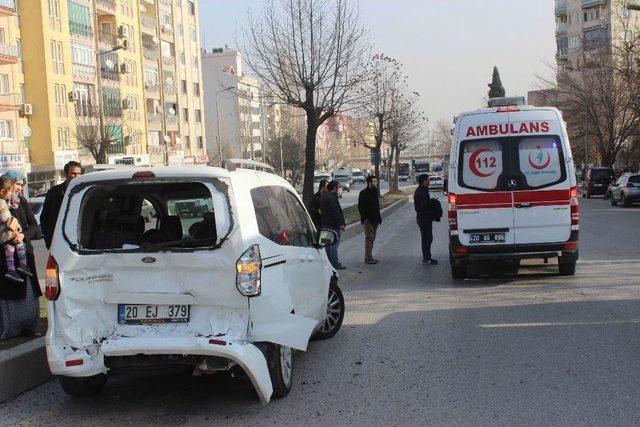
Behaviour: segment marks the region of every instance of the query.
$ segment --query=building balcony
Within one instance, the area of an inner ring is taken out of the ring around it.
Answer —
[[[556,17],[557,16],[566,15],[567,13],[567,0],[556,0],[555,3],[555,8],[554,8]]]
[[[567,23],[559,22],[557,23],[556,24],[556,34],[566,34],[568,27]]]
[[[162,57],[162,61],[164,64],[173,66],[175,63],[175,58],[168,56],[163,55]]]
[[[583,9],[584,8],[595,7],[608,4],[610,2],[607,0],[583,0],[581,1]]]
[[[21,105],[20,94],[0,94],[0,111],[18,111]]]
[[[159,96],[160,87],[158,83],[156,82],[145,82],[145,93],[150,97],[154,98],[158,98]]]
[[[97,9],[99,13],[100,14],[104,15],[105,14],[111,15],[115,15],[116,9],[116,7],[115,0],[97,0],[96,3]]]
[[[91,25],[86,24],[73,21],[69,21],[69,30],[71,35],[76,35],[81,37],[92,38],[93,36],[93,29]]]
[[[568,55],[568,49],[564,48],[560,49],[558,49],[556,55],[556,60],[561,61],[566,60]]]
[[[173,0],[159,0],[160,4],[170,7],[172,7],[173,2],[171,1]]]
[[[169,37],[172,37],[174,32],[173,23],[163,23],[161,27],[161,35]]]
[[[0,140],[0,154],[5,155],[19,155],[26,154],[27,150],[24,142],[11,140]]]
[[[164,165],[165,163],[166,147],[157,145],[148,145],[147,149],[150,159],[150,163],[153,165]]]
[[[10,16],[15,15],[16,11],[16,4],[15,0],[0,0],[0,15],[6,15]]]
[[[152,44],[145,44],[147,43],[143,44],[143,56],[146,60],[155,61],[157,62],[159,58],[159,51],[156,45]]]
[[[141,16],[141,25],[143,32],[154,35],[156,34],[156,30],[157,22],[155,19],[142,15],[144,16]]]
[[[167,114],[165,117],[166,117],[166,125],[168,130],[178,130],[179,126],[179,117],[176,115]]]
[[[117,66],[113,68],[103,67],[101,69],[101,78],[107,81],[118,82],[120,81],[120,73],[118,72],[118,68]]]
[[[93,81],[96,77],[96,67],[91,65],[72,63],[72,74],[75,79],[83,80],[84,81],[89,80]]]
[[[100,31],[98,33],[99,42],[100,46],[109,50],[111,49],[118,44],[118,39],[116,35],[108,32]]]
[[[18,46],[5,44],[0,44],[0,65],[13,64],[17,63],[20,59],[20,50]]]
[[[148,113],[147,116],[147,124],[150,130],[161,130],[162,128],[162,115],[160,114]]]

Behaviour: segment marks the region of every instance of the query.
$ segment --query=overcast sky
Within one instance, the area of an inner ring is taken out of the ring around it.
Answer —
[[[413,89],[421,94],[423,108],[433,124],[440,118],[450,119],[461,111],[478,108],[487,92],[493,66],[498,65],[507,95],[525,95],[528,90],[537,89],[540,84],[536,76],[550,73],[549,64],[554,64],[555,46],[554,0],[359,0],[363,21],[371,30],[375,51],[394,57],[403,63]],[[202,47],[209,49],[226,45],[235,47],[237,34],[241,34],[247,23],[247,9],[260,10],[260,0],[200,0],[201,38]]]

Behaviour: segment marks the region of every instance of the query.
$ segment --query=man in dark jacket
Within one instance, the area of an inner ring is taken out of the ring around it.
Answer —
[[[318,231],[321,227],[321,223],[320,202],[322,194],[327,191],[326,186],[327,188],[328,180],[322,179],[319,183],[318,191],[316,192],[311,200],[310,205],[309,213],[314,224]]]
[[[40,220],[41,227],[45,242],[46,248],[50,248],[56,224],[66,190],[70,181],[74,178],[82,174],[82,169],[81,164],[75,161],[69,161],[64,167],[65,181],[53,187],[47,192],[41,213]]]
[[[345,221],[342,209],[338,199],[338,189],[340,184],[334,180],[327,185],[327,191],[322,194],[320,200],[321,222],[322,228],[331,230],[335,232],[337,236],[336,242],[326,248],[328,258],[335,269],[346,269],[339,261],[338,256],[338,249],[341,233],[345,228]]]
[[[433,265],[438,264],[437,260],[431,258],[431,246],[433,238],[432,231],[432,222],[434,219],[434,211],[429,192],[429,176],[426,174],[421,174],[418,179],[419,184],[414,194],[414,206],[416,213],[416,219],[420,229],[421,235],[422,255],[424,264]]]
[[[359,193],[358,204],[358,208],[360,215],[361,222],[363,225],[365,233],[365,263],[370,264],[377,264],[378,260],[374,259],[372,255],[372,251],[376,235],[377,228],[382,222],[380,212],[379,199],[378,178],[372,175],[367,178],[367,186]]]

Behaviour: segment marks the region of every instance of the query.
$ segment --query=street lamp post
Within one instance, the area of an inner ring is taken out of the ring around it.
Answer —
[[[236,88],[233,86],[229,86],[220,90],[215,93],[216,97],[216,107],[217,129],[216,128],[217,133],[216,137],[218,148],[218,152],[220,160],[220,166],[223,167],[223,162],[221,145],[220,134],[221,121],[219,111],[219,94],[223,92],[231,90]]]
[[[584,113],[585,114],[584,121],[584,163],[583,174],[586,179],[586,172],[588,165],[589,150],[588,143],[588,112],[585,104]],[[580,71],[570,66],[565,66],[566,69],[570,71]]]

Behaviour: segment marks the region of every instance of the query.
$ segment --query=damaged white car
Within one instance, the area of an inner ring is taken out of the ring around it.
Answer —
[[[64,390],[74,396],[92,396],[104,388],[108,375],[132,370],[188,368],[196,375],[241,368],[252,382],[262,402],[287,395],[292,385],[292,349],[306,350],[309,340],[331,338],[340,328],[344,314],[344,300],[323,247],[335,242],[335,232],[317,232],[293,187],[274,174],[245,170],[229,171],[213,167],[123,169],[86,174],[72,181],[65,195],[47,265],[45,290],[49,313],[49,327],[45,341],[51,372],[59,377]]]

